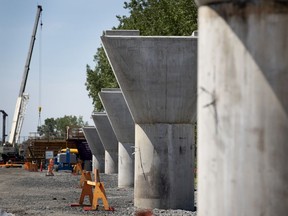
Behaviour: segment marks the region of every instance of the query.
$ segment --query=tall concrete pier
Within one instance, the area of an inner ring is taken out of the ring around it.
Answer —
[[[104,147],[105,151],[105,173],[108,174],[118,173],[118,142],[115,135],[107,116],[107,114],[103,112],[97,112],[93,114],[92,113],[92,117],[98,133],[100,139]]]
[[[145,208],[184,209],[190,210],[194,208],[194,179],[193,175],[194,159],[193,121],[196,115],[197,39],[190,37],[152,37],[130,36],[120,36],[107,34],[101,38],[106,52],[136,125],[135,130],[135,172],[134,203],[136,207]]]
[[[118,149],[119,149],[118,168],[118,187],[130,187],[134,185],[134,155],[131,154],[134,152],[135,140],[135,125],[127,105],[122,93],[120,89],[102,89],[99,96],[106,111],[108,115],[109,120],[117,138],[119,144]]]
[[[287,215],[288,207],[288,96],[288,1],[265,0],[245,1],[236,0],[232,1],[210,0],[198,0],[199,10],[199,44],[198,107],[198,200],[198,211],[197,215],[202,216],[237,216],[272,215],[283,216]]]
[[[93,160],[92,164],[93,166],[93,170],[96,169],[100,170],[98,171],[100,172],[104,172],[104,164],[105,156],[104,158],[105,152],[105,151],[102,143],[100,139],[97,131],[95,127],[91,126],[83,127],[83,132],[90,148],[93,156]]]

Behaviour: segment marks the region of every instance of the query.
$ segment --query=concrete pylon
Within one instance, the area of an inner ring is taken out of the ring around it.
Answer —
[[[121,90],[118,88],[114,89],[103,89],[99,92],[99,96],[104,107],[108,115],[109,120],[116,136],[119,144],[118,161],[118,187],[130,187],[134,185],[134,155],[131,154],[134,152],[135,140],[135,125]]]
[[[112,35],[108,33],[101,38],[105,50],[136,125],[135,130],[135,164],[134,203],[136,207],[145,208],[180,209],[194,210],[194,178],[193,174],[194,160],[194,129],[192,123],[196,115],[197,45],[197,39],[192,37],[157,37],[123,36]]]
[[[97,131],[95,127],[93,126],[82,127],[84,135],[87,141],[93,156],[92,161],[93,170],[96,169],[98,169],[100,173],[104,172],[104,163],[105,159],[104,154],[105,156],[105,151],[102,143],[100,139]]]
[[[231,0],[226,1],[214,0],[198,0],[199,8],[199,41],[198,110],[198,201],[197,216],[212,216],[232,215],[237,216],[268,215],[286,216],[288,211],[288,115],[288,6],[287,1],[266,0],[260,1]]]
[[[105,151],[105,174],[109,174],[118,173],[118,142],[115,135],[108,118],[107,114],[103,112],[97,112],[93,114],[92,113],[92,118],[96,127],[99,137],[104,147]]]

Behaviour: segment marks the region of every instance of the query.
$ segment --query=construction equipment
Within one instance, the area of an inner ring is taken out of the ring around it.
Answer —
[[[76,148],[69,148],[70,153],[77,154],[75,155],[79,154],[78,149]],[[61,153],[66,153],[67,149],[68,148],[63,148],[65,149],[61,149]]]
[[[34,45],[36,37],[37,29],[42,10],[42,6],[38,5],[38,8],[36,16],[33,30],[29,48],[28,55],[27,57],[22,80],[18,97],[16,103],[16,105],[10,133],[8,143],[7,145],[11,146],[15,149],[15,144],[18,142],[21,131],[25,113],[29,97],[28,95],[24,93],[27,81],[33,50]]]
[[[1,114],[2,112],[3,117],[3,121],[2,124],[3,122],[2,131],[2,140],[0,148],[0,163],[3,163],[3,159],[2,155],[3,149],[3,144],[5,143],[5,139],[7,135],[6,134],[6,118],[8,115],[4,110],[0,110]],[[6,162],[5,160],[4,164]]]
[[[66,148],[66,152],[64,153],[58,153],[57,155],[57,159],[55,165],[55,169],[56,171],[65,170],[70,170],[71,172],[73,171],[73,167],[77,162],[76,155],[72,153],[70,153],[70,149],[68,148]]]
[[[23,159],[25,158],[19,157],[18,151],[17,153],[14,145],[18,142],[21,131],[25,113],[27,104],[29,99],[29,95],[24,93],[27,81],[33,50],[34,44],[35,42],[37,29],[40,17],[42,10],[42,6],[38,5],[38,9],[37,12],[34,26],[33,30],[29,49],[27,57],[22,80],[18,97],[16,103],[16,105],[10,133],[8,142],[4,142],[3,144],[2,157],[4,161],[4,162],[11,161],[18,161]],[[5,132],[4,134],[4,139],[5,137]]]

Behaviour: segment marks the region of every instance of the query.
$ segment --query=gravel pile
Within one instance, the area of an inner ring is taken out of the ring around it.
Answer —
[[[100,174],[101,181],[104,182],[106,193],[110,206],[114,207],[115,211],[104,211],[102,208],[97,211],[85,211],[79,207],[71,207],[71,203],[77,203],[79,199],[81,191],[79,184],[80,176],[75,176],[68,172],[63,171],[55,173],[55,176],[46,176],[44,172],[29,172],[19,168],[0,168],[0,216],[11,216],[34,215],[40,216],[44,215],[55,216],[86,215],[113,215],[117,216],[130,215],[137,215],[141,216],[144,210],[141,210],[134,207],[133,202],[133,188],[117,188],[117,174]],[[196,216],[196,212],[176,210],[151,209],[153,210],[145,210],[146,216],[150,215],[161,216],[186,216],[191,215]],[[88,197],[85,199],[84,203],[89,204]]]

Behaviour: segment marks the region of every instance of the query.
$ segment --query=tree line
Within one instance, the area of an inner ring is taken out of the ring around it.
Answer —
[[[193,0],[130,0],[129,2],[125,2],[123,7],[129,11],[130,16],[116,16],[119,22],[118,26],[111,29],[126,30],[140,30],[140,34],[143,36],[154,36],[158,35],[165,36],[190,36],[193,31],[197,29],[197,7]],[[112,88],[119,87],[117,82],[102,46],[100,46],[94,56],[95,67],[91,68],[88,64],[86,67],[86,87],[89,96],[92,100],[95,111],[102,111],[103,107],[99,98],[98,95],[102,88]]]
[[[78,117],[70,115],[65,115],[64,117],[56,118],[46,118],[43,125],[39,126],[37,130],[40,137],[48,139],[65,139],[67,135],[67,127],[80,127],[87,126],[89,122],[84,122],[82,115]]]
[[[132,0],[128,1],[125,1],[123,6],[128,12],[129,16],[121,15],[116,16],[119,22],[118,27],[112,27],[112,29],[125,30],[140,30],[140,34],[143,36],[190,36],[193,31],[197,29],[197,7],[193,0]],[[88,65],[86,67],[86,80],[85,85],[88,92],[88,95],[92,100],[94,111],[103,111],[103,106],[98,96],[98,94],[102,88],[115,88],[119,87],[103,48],[102,46],[98,47],[93,59],[95,64],[94,68]],[[83,121],[83,117],[69,116],[65,116],[61,118],[47,118],[44,125],[38,127],[38,133],[43,137],[49,137],[56,138],[65,137],[67,126],[76,126],[80,127],[89,124]]]

